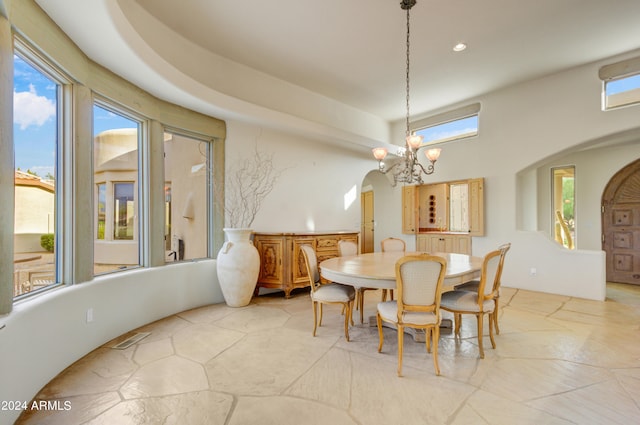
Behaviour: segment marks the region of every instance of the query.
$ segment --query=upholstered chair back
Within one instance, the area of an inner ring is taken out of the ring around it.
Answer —
[[[407,249],[404,240],[397,238],[387,238],[381,241],[381,250],[384,252],[388,252],[392,251],[397,252],[403,252]]]
[[[338,243],[338,248],[339,254],[340,256],[344,256],[357,255],[358,251],[358,247],[356,243],[352,241],[342,240],[341,239]]]
[[[300,249],[303,255],[307,270],[312,290],[316,291],[315,290],[317,286],[320,282],[320,277],[318,268],[317,259],[315,251],[313,247],[309,245],[302,245]]]

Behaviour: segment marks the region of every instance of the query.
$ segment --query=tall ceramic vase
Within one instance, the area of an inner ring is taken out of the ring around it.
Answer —
[[[260,266],[259,254],[251,239],[252,229],[225,228],[226,240],[217,257],[217,275],[225,301],[230,307],[242,307],[249,304],[256,287]]]

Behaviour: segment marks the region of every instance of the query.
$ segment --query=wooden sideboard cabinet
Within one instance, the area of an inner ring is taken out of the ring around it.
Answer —
[[[349,240],[359,244],[359,232],[344,232],[276,233],[269,233],[255,232],[253,241],[260,255],[261,264],[256,291],[256,295],[260,287],[280,289],[285,292],[285,297],[289,298],[292,290],[296,288],[308,287],[309,283],[303,257],[300,252],[300,245],[310,245],[314,248],[319,263],[324,260],[338,256],[338,240]]]

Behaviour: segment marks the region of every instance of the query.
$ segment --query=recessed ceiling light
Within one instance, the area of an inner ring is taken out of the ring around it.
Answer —
[[[466,49],[467,47],[468,46],[464,43],[460,42],[461,43],[457,43],[453,48],[453,51],[458,52],[460,52]]]

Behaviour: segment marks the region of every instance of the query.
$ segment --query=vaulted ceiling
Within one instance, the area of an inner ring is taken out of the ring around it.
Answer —
[[[388,121],[401,120],[405,111],[405,55],[406,15],[399,5],[399,0],[257,0],[224,1],[196,0],[35,0],[78,45],[92,59],[160,97],[176,100],[171,78],[154,81],[153,67],[137,66],[126,58],[139,49],[130,38],[122,37],[125,42],[116,42],[111,34],[124,31],[112,12],[117,10],[149,41],[151,33],[158,42],[153,51],[169,64],[174,60],[172,48],[162,49],[172,43],[189,44],[239,66],[332,100]],[[419,0],[411,12],[411,113],[420,114],[462,101],[505,86],[536,78],[603,58],[640,49],[640,0]],[[241,97],[242,86],[221,90],[231,97]],[[460,41],[469,45],[465,51],[457,53],[451,49]],[[197,100],[184,99],[185,106],[200,110]],[[203,73],[215,74],[217,69],[202,69]]]

